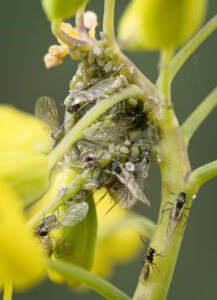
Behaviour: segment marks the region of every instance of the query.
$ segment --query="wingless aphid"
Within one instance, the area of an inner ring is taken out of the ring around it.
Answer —
[[[166,237],[167,243],[166,247],[167,249],[170,240],[178,224],[184,215],[187,221],[188,219],[189,218],[185,215],[184,210],[191,210],[187,207],[186,206],[187,194],[184,192],[180,192],[174,203],[170,202],[166,202],[166,203],[163,210],[162,211],[162,217],[160,223],[162,220],[163,216],[166,211],[169,211],[169,223],[167,229],[167,233]],[[172,205],[172,207],[170,208],[166,208],[167,205]],[[194,196],[194,197],[190,199],[195,199],[196,196]],[[173,193],[172,193],[172,194],[176,195]]]
[[[55,102],[52,98],[47,96],[44,96],[37,99],[35,105],[35,116],[44,121],[47,126],[46,127],[47,132],[49,132],[54,140],[54,146],[55,146],[60,142],[64,135],[64,126],[59,126],[59,117],[57,108]]]
[[[144,280],[147,281],[149,279],[150,271],[150,265],[154,271],[154,266],[158,271],[158,269],[154,261],[154,256],[158,256],[163,257],[163,256],[155,251],[155,249],[147,245],[147,243],[143,240],[141,236],[140,237],[142,241],[147,247],[147,252],[145,261],[143,261],[143,265],[144,264],[142,272]]]

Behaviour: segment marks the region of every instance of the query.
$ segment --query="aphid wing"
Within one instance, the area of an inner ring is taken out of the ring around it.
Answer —
[[[101,81],[90,88],[79,93],[78,97],[76,99],[75,104],[80,103],[90,102],[101,96],[103,96],[111,86],[113,82],[114,81],[110,78],[108,78]]]
[[[122,173],[123,176],[118,175],[120,174],[115,173],[115,174],[121,183],[125,185],[134,198],[144,203],[149,206],[150,206],[150,202],[149,201],[146,197],[144,193],[136,181],[134,176],[128,172],[125,168],[120,165],[120,166]]]
[[[35,105],[35,116],[39,118],[45,122],[52,132],[54,132],[59,126],[59,118],[57,108],[55,103],[53,99],[47,96],[44,96],[37,99]]]
[[[82,202],[78,203],[74,202],[69,206],[71,207],[67,208],[58,215],[58,220],[59,226],[57,227],[68,227],[73,226],[77,224],[83,220],[86,216],[89,208],[89,206],[87,202]]]

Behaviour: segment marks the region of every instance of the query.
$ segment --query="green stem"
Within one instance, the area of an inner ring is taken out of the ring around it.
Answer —
[[[193,112],[182,125],[182,132],[187,146],[191,138],[201,124],[213,109],[216,107],[217,103],[217,86],[203,101]]]
[[[169,71],[170,75],[170,82],[172,81],[176,74],[188,58],[200,45],[217,27],[217,15],[216,15],[199,31],[198,32],[175,56],[172,61]]]
[[[213,161],[200,167],[193,171],[188,178],[189,186],[192,188],[197,189],[202,185],[211,179],[217,176],[217,160]]]
[[[86,176],[82,174],[83,175],[78,175],[66,188],[64,195],[61,198],[58,193],[52,200],[48,202],[46,206],[29,220],[26,224],[31,228],[33,228],[38,225],[42,218],[49,213],[54,211],[58,206],[64,203],[79,192],[82,186],[90,176],[87,173]]]
[[[81,40],[70,36],[63,31],[61,29],[61,20],[54,20],[53,22],[52,20],[51,26],[53,34],[72,49],[77,48],[81,49],[83,51],[89,51],[91,48],[93,44],[93,43],[90,39],[88,40]]]
[[[158,80],[157,81],[158,87],[159,85],[160,95],[161,101],[167,104],[171,104],[170,89],[169,74],[169,70],[170,64],[173,54],[173,49],[171,48],[166,48],[161,51],[160,62],[160,75]]]
[[[13,287],[12,282],[8,282],[4,284],[4,293],[3,300],[12,300]]]
[[[114,30],[114,12],[115,0],[105,0],[104,3],[104,7],[103,26],[103,31],[105,38],[111,48],[115,43],[116,46],[116,42]]]
[[[130,300],[130,298],[125,294],[117,288],[107,281],[92,273],[88,271],[73,264],[64,262],[49,260],[48,265],[48,267],[52,269],[65,277],[67,277],[81,283],[94,290],[103,296],[107,299],[112,300]]]
[[[119,102],[132,96],[137,97],[142,99],[144,96],[143,92],[138,86],[134,85],[130,85],[119,92],[112,95],[105,100],[98,103],[83,116],[76,124],[67,134],[63,139],[48,156],[50,166],[51,170],[59,160],[64,154],[73,144],[75,142],[81,137],[83,131],[101,115],[113,106]]]

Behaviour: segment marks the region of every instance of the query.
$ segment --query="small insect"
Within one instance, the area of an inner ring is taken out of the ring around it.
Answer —
[[[64,135],[64,126],[59,126],[59,117],[57,108],[55,102],[52,98],[47,96],[44,96],[37,99],[35,105],[35,116],[44,121],[46,125],[46,131],[50,133],[55,142],[54,146],[60,142]]]
[[[109,210],[107,213],[118,203],[122,207],[128,209],[132,208],[136,204],[137,200],[142,202],[149,206],[150,206],[150,203],[143,191],[141,186],[137,183],[136,179],[132,173],[128,171],[130,167],[133,171],[135,166],[131,163],[127,163],[127,166],[125,167],[120,163],[113,159],[110,164],[111,164],[111,171],[107,169],[107,173],[113,175],[109,181],[106,185],[112,198],[115,202],[113,206]]]
[[[189,210],[190,212],[190,208],[186,207],[187,194],[184,192],[180,192],[174,203],[170,202],[166,202],[166,203],[162,211],[162,215],[160,223],[162,222],[163,216],[166,211],[169,211],[169,223],[167,229],[167,237],[166,235],[167,244],[166,249],[172,236],[178,224],[184,215],[185,218],[187,223],[188,218],[184,212],[184,210]],[[167,208],[166,208],[167,205],[171,205],[173,207]],[[192,196],[194,197],[189,199],[195,199],[196,196]],[[177,195],[175,194],[171,192],[172,194]],[[186,222],[183,227],[184,228]]]
[[[78,203],[74,201],[69,201],[63,205],[68,206],[66,209],[61,212],[56,214],[53,212],[45,216],[37,226],[34,231],[34,234],[40,236],[38,237],[43,237],[48,235],[48,233],[54,229],[62,228],[67,227],[73,226],[77,224],[83,220],[87,214],[89,207],[88,203],[86,202],[82,202]]]
[[[155,264],[154,260],[154,256],[158,256],[163,257],[162,255],[156,252],[154,248],[150,247],[142,238],[141,235],[140,237],[142,241],[148,248],[147,247],[147,252],[145,261],[143,261],[144,267],[143,265],[143,270],[142,272],[144,280],[147,281],[149,279],[150,271],[150,265],[154,271],[154,267],[159,271],[156,264]]]
[[[78,110],[85,105],[86,105],[96,99],[109,93],[110,92],[112,92],[111,87],[114,80],[112,78],[108,78],[103,80],[102,80],[97,83],[91,87],[84,89],[86,90],[78,91],[75,95],[73,91],[71,92],[64,102],[68,103],[67,107],[67,111],[69,112],[74,111],[74,107],[78,108],[76,109]]]

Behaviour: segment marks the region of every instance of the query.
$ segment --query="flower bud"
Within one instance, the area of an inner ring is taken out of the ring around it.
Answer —
[[[203,20],[206,10],[207,4],[207,0],[134,0],[127,8],[121,20],[119,27],[119,36],[121,40],[129,40],[129,44],[130,48],[141,48],[141,47],[150,49],[157,48],[161,48],[179,46],[185,43],[188,38],[197,30]],[[130,30],[128,29],[131,24]]]
[[[80,7],[81,6],[87,1],[85,0],[42,0],[42,5],[45,12],[49,20],[60,20],[68,18],[75,14]]]

